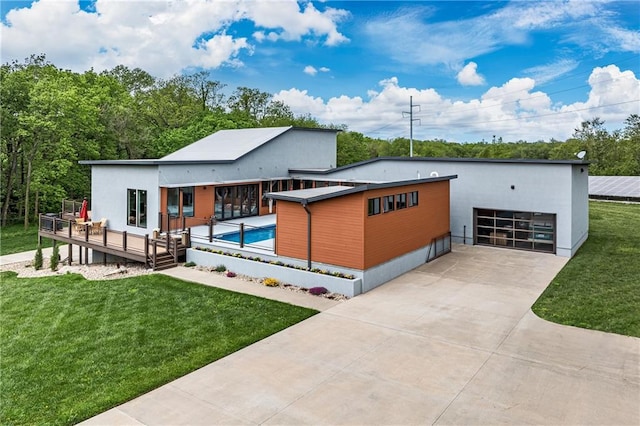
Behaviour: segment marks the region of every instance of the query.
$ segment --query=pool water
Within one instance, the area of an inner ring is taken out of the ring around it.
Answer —
[[[265,227],[257,228],[245,229],[244,234],[244,243],[249,244],[261,241],[275,238],[275,225],[271,225]],[[239,243],[240,241],[240,233],[241,232],[237,231],[216,236],[216,238],[226,241],[234,242]]]

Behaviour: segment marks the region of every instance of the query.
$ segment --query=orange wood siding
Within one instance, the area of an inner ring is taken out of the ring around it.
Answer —
[[[164,213],[163,214],[167,211],[167,207],[168,191],[166,187],[162,187],[161,189],[160,187],[160,213]]]
[[[190,219],[194,224],[201,225],[203,221],[207,221],[214,213],[214,186],[196,186],[194,189],[194,217],[192,218],[187,218],[187,226],[192,226],[188,224]]]
[[[276,255],[302,259],[307,259],[307,214],[300,203],[288,202],[278,200],[279,212],[276,218]]]
[[[449,181],[437,182],[375,190],[365,193],[365,209],[363,213],[365,217],[365,242],[364,246],[365,270],[401,255],[411,252],[430,243],[432,239],[449,231],[450,221]],[[373,216],[367,216],[366,205],[368,199],[372,198],[411,192],[418,190],[418,205]]]
[[[362,207],[362,194],[354,194],[310,204],[309,208],[312,216],[312,255],[313,261],[358,269],[362,269],[364,265],[364,237]]]
[[[340,197],[322,202],[313,203],[308,206],[311,213],[312,255],[312,261],[360,269],[363,265],[363,237],[362,197],[359,193],[350,196]],[[308,256],[307,236],[308,232],[307,214],[300,203],[278,200],[276,251],[278,255],[307,260]]]
[[[374,190],[326,200],[310,204],[312,227],[312,261],[359,269],[367,269],[402,255],[426,246],[435,238],[448,232],[450,228],[450,212],[449,181],[441,181]],[[278,255],[307,260],[307,213],[299,203],[278,200],[276,251]],[[368,199],[402,193],[407,193],[407,208],[368,217]],[[408,207],[409,194],[413,191],[418,191],[418,206]]]

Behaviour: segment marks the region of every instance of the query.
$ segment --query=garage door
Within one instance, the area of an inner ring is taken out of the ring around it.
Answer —
[[[536,251],[555,253],[555,244],[556,214],[499,210],[474,208],[474,240],[475,244]]]

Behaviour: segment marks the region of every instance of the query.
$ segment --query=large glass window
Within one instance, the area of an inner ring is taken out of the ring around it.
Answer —
[[[396,209],[403,209],[407,207],[407,202],[406,197],[407,199],[407,195],[406,193],[396,194]]]
[[[179,216],[179,198],[180,188],[168,188],[167,193],[167,211],[169,215],[174,216]]]
[[[214,205],[215,216],[217,220],[222,220],[240,217],[254,216],[258,215],[258,184],[252,184],[250,185],[241,185],[220,187],[216,187]]]
[[[182,196],[182,215],[186,217],[194,217],[194,187],[185,187],[181,188]]]
[[[127,189],[127,207],[128,215],[127,222],[129,226],[147,227],[147,191],[145,190]]]
[[[180,188],[167,188],[167,211],[170,216],[179,216],[194,217],[194,187],[182,187]],[[180,204],[180,200],[182,200],[182,205]]]

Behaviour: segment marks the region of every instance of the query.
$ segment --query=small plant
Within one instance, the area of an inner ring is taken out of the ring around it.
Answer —
[[[263,284],[266,286],[271,287],[275,287],[279,286],[279,282],[277,279],[273,278],[266,278],[263,280]]]
[[[56,243],[55,245],[54,243],[52,253],[50,260],[50,268],[53,272],[57,270],[60,257],[59,254],[59,247]]]
[[[36,251],[33,265],[36,270],[38,270],[42,269],[43,263],[43,259],[42,248],[40,244],[39,244]]]
[[[229,270],[226,272],[226,276],[230,278],[236,277],[236,273],[233,272]]]
[[[312,294],[313,295],[321,295],[327,293],[328,291],[326,288],[322,287],[311,287],[313,288],[309,288],[308,293]]]
[[[225,272],[227,268],[225,267],[227,266],[220,264],[222,265],[217,265],[215,269],[216,272]]]
[[[183,267],[192,267],[196,266],[196,263],[192,261],[191,261],[184,263]]]

